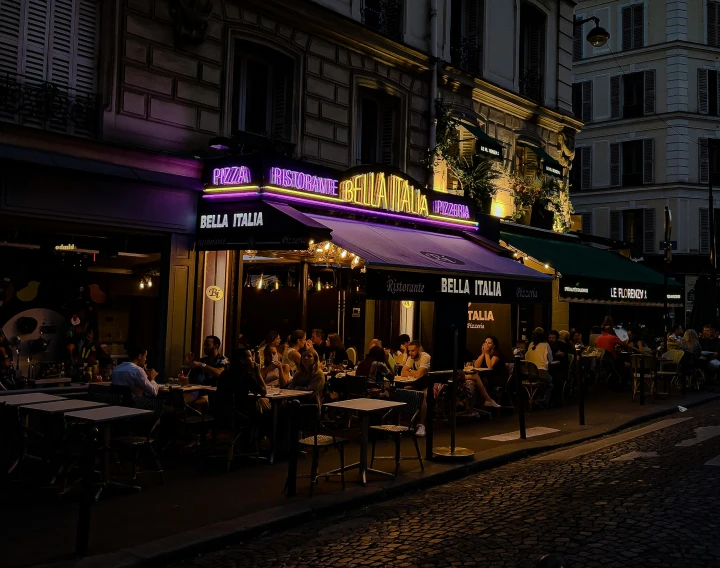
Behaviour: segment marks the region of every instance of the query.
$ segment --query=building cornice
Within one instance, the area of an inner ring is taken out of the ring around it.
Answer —
[[[0,145],[16,146],[46,152],[60,154],[77,158],[89,159],[124,166],[196,179],[201,179],[202,165],[199,160],[188,159],[147,150],[139,150],[105,142],[79,138],[16,125],[2,123],[0,130]]]
[[[700,43],[685,41],[687,40],[676,40],[674,41],[661,43],[637,49],[607,53],[585,57],[581,60],[573,61],[573,70],[586,66],[607,61],[614,67],[618,66],[615,59],[620,60],[640,55],[642,59],[647,59],[647,55],[658,53],[663,53],[672,49],[685,49],[697,52],[703,52],[714,57],[720,57],[720,47],[715,47]]]
[[[720,117],[718,117],[685,111],[669,111],[671,112],[658,113],[647,116],[624,119],[606,119],[596,120],[583,124],[581,134],[590,131],[598,129],[606,130],[608,126],[616,126],[621,127],[636,124],[646,124],[656,122],[662,123],[663,127],[668,127],[667,120],[692,120],[716,123],[720,123]],[[689,128],[699,128],[699,127],[688,125]]]
[[[573,203],[583,203],[587,200],[596,205],[609,204],[621,205],[623,201],[638,200],[651,200],[681,198],[707,200],[708,185],[683,182],[671,182],[671,183],[647,185],[642,187],[618,188],[605,188],[572,192],[569,197]],[[720,194],[720,186],[714,192]]]

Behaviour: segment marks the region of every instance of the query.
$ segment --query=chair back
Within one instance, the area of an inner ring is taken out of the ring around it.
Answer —
[[[404,389],[399,389],[395,391],[395,400],[398,402],[403,402],[407,405],[404,407],[400,407],[398,411],[402,417],[407,417],[407,421],[410,425],[414,426],[419,414],[424,399],[424,395],[423,391]]]
[[[355,348],[354,347],[350,347],[346,349],[346,351],[348,356],[348,360],[355,366],[357,365],[357,352]]]
[[[528,380],[534,381],[538,381],[540,378],[539,370],[536,364],[529,361],[523,360],[521,363],[521,373],[525,376],[527,376]]]
[[[669,350],[663,354],[662,358],[667,361],[677,364],[679,364],[685,353],[683,350],[675,349],[673,350]]]
[[[130,407],[132,407],[134,403],[133,400],[133,395],[130,386],[124,385],[119,385],[111,384],[109,388],[111,394],[119,396],[120,401],[120,405]]]
[[[182,388],[170,386],[169,393],[171,405],[173,409],[179,418],[183,420],[187,417],[187,406],[185,402],[183,389]]]
[[[112,385],[109,386],[105,385],[89,383],[88,386],[88,400],[111,405],[121,405],[122,401],[122,396],[112,391],[111,392]]]
[[[291,425],[292,429],[301,433],[302,437],[315,437],[315,442],[317,445],[317,437],[322,429],[320,412],[317,404],[300,403],[297,399],[289,402],[288,406],[290,411]],[[291,436],[295,436],[295,431],[291,431]]]
[[[152,411],[152,414],[141,418],[137,421],[148,426],[147,431],[149,437],[158,425],[163,415],[164,407],[164,401],[158,397],[144,397],[132,396],[131,398],[133,407],[135,408]]]
[[[645,352],[641,354],[635,354],[631,356],[631,367],[634,374],[639,374],[642,369],[645,374],[650,375],[656,370],[656,360],[652,353],[653,352]]]
[[[345,379],[345,391],[347,399],[362,398],[367,395],[368,381],[369,380],[367,376],[352,376],[346,375]]]
[[[568,364],[568,369],[567,380],[570,380],[573,375],[574,371],[574,362],[576,357],[575,355],[571,353],[572,354],[568,354],[567,358]]]

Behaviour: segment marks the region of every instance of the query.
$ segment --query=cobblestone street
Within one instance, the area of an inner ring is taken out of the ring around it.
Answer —
[[[552,461],[532,459],[478,474],[446,485],[301,526],[180,562],[172,567],[299,567],[380,566],[384,567],[443,566],[533,567],[541,555],[552,553],[564,555],[574,567],[720,567],[717,511],[720,504],[719,467],[705,464],[720,455],[720,404],[712,404],[676,415],[669,422],[655,421],[662,429],[583,454],[590,446],[577,446],[577,456],[558,455]]]

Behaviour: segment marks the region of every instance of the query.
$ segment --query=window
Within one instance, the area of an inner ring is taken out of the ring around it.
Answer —
[[[627,50],[640,48],[644,46],[644,4],[636,4],[622,9],[622,49]]]
[[[235,75],[234,100],[234,115],[233,119],[234,129],[257,135],[285,140],[290,140],[292,119],[293,63],[292,59],[264,46],[241,40],[236,45],[234,71]]]
[[[451,6],[451,60],[452,64],[474,73],[480,73],[482,66],[484,19],[485,0],[455,0]]]
[[[465,128],[461,126],[456,130],[456,141],[453,145],[452,151],[457,153],[458,156],[469,160],[476,154],[476,148],[477,138]],[[447,190],[451,192],[462,192],[462,188],[458,179],[454,177],[448,168],[447,177]]]
[[[573,30],[573,61],[579,61],[583,59],[584,52],[584,48],[583,25],[574,25]],[[582,16],[575,16],[575,20],[578,21],[585,18]]]
[[[525,146],[516,146],[515,159],[516,172],[521,176],[528,181],[532,181],[537,177],[541,175],[541,164],[537,155],[529,148]]]
[[[401,0],[364,0],[362,10],[362,18],[366,26],[388,36],[398,40],[402,39],[402,17],[403,13]]]
[[[701,114],[706,114],[712,116],[720,116],[720,105],[718,99],[720,92],[718,85],[719,74],[717,70],[702,69],[698,69],[698,109]]]
[[[655,209],[642,209],[615,211],[610,211],[610,239],[625,241],[630,245],[632,258],[637,258],[645,254],[651,254],[656,252],[655,245]]]
[[[573,83],[573,89],[572,93],[573,99],[573,112],[576,118],[582,122],[587,123],[592,121],[593,97],[593,81],[584,81],[584,82]]]
[[[576,151],[571,170],[571,188],[573,191],[582,190],[587,190],[592,189],[592,147],[576,147]]]
[[[717,47],[720,46],[720,3],[716,0],[707,0],[707,41],[708,45]]]
[[[530,4],[523,3],[521,8],[520,25],[521,32],[520,39],[520,94],[541,104],[544,102],[544,90],[543,81],[545,50],[545,39],[546,17],[544,13]]]
[[[359,164],[378,164],[399,167],[400,141],[400,129],[399,118],[400,100],[395,97],[381,91],[360,87],[359,92],[358,142],[357,146],[358,150],[357,159]]]
[[[711,178],[714,185],[720,185],[720,150],[711,152],[708,146],[708,138],[698,138],[699,166],[699,183],[709,183]]]
[[[699,249],[700,254],[707,254],[710,252],[709,209],[706,207],[699,210],[699,230],[700,234]],[[720,209],[714,209],[714,216],[713,223],[716,237],[715,238],[716,248],[720,241],[718,237],[720,234]]]
[[[610,185],[614,187],[629,187],[653,183],[654,179],[654,139],[643,139],[610,144]]]
[[[582,212],[581,215],[581,233],[592,234],[593,232],[593,217],[592,212]]]
[[[611,118],[632,118],[655,114],[656,73],[654,69],[640,72],[618,75],[611,77]]]

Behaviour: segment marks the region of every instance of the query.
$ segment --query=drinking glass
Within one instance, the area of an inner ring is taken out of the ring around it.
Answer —
[[[343,368],[347,369],[349,365],[349,361],[346,359],[342,361]]]

